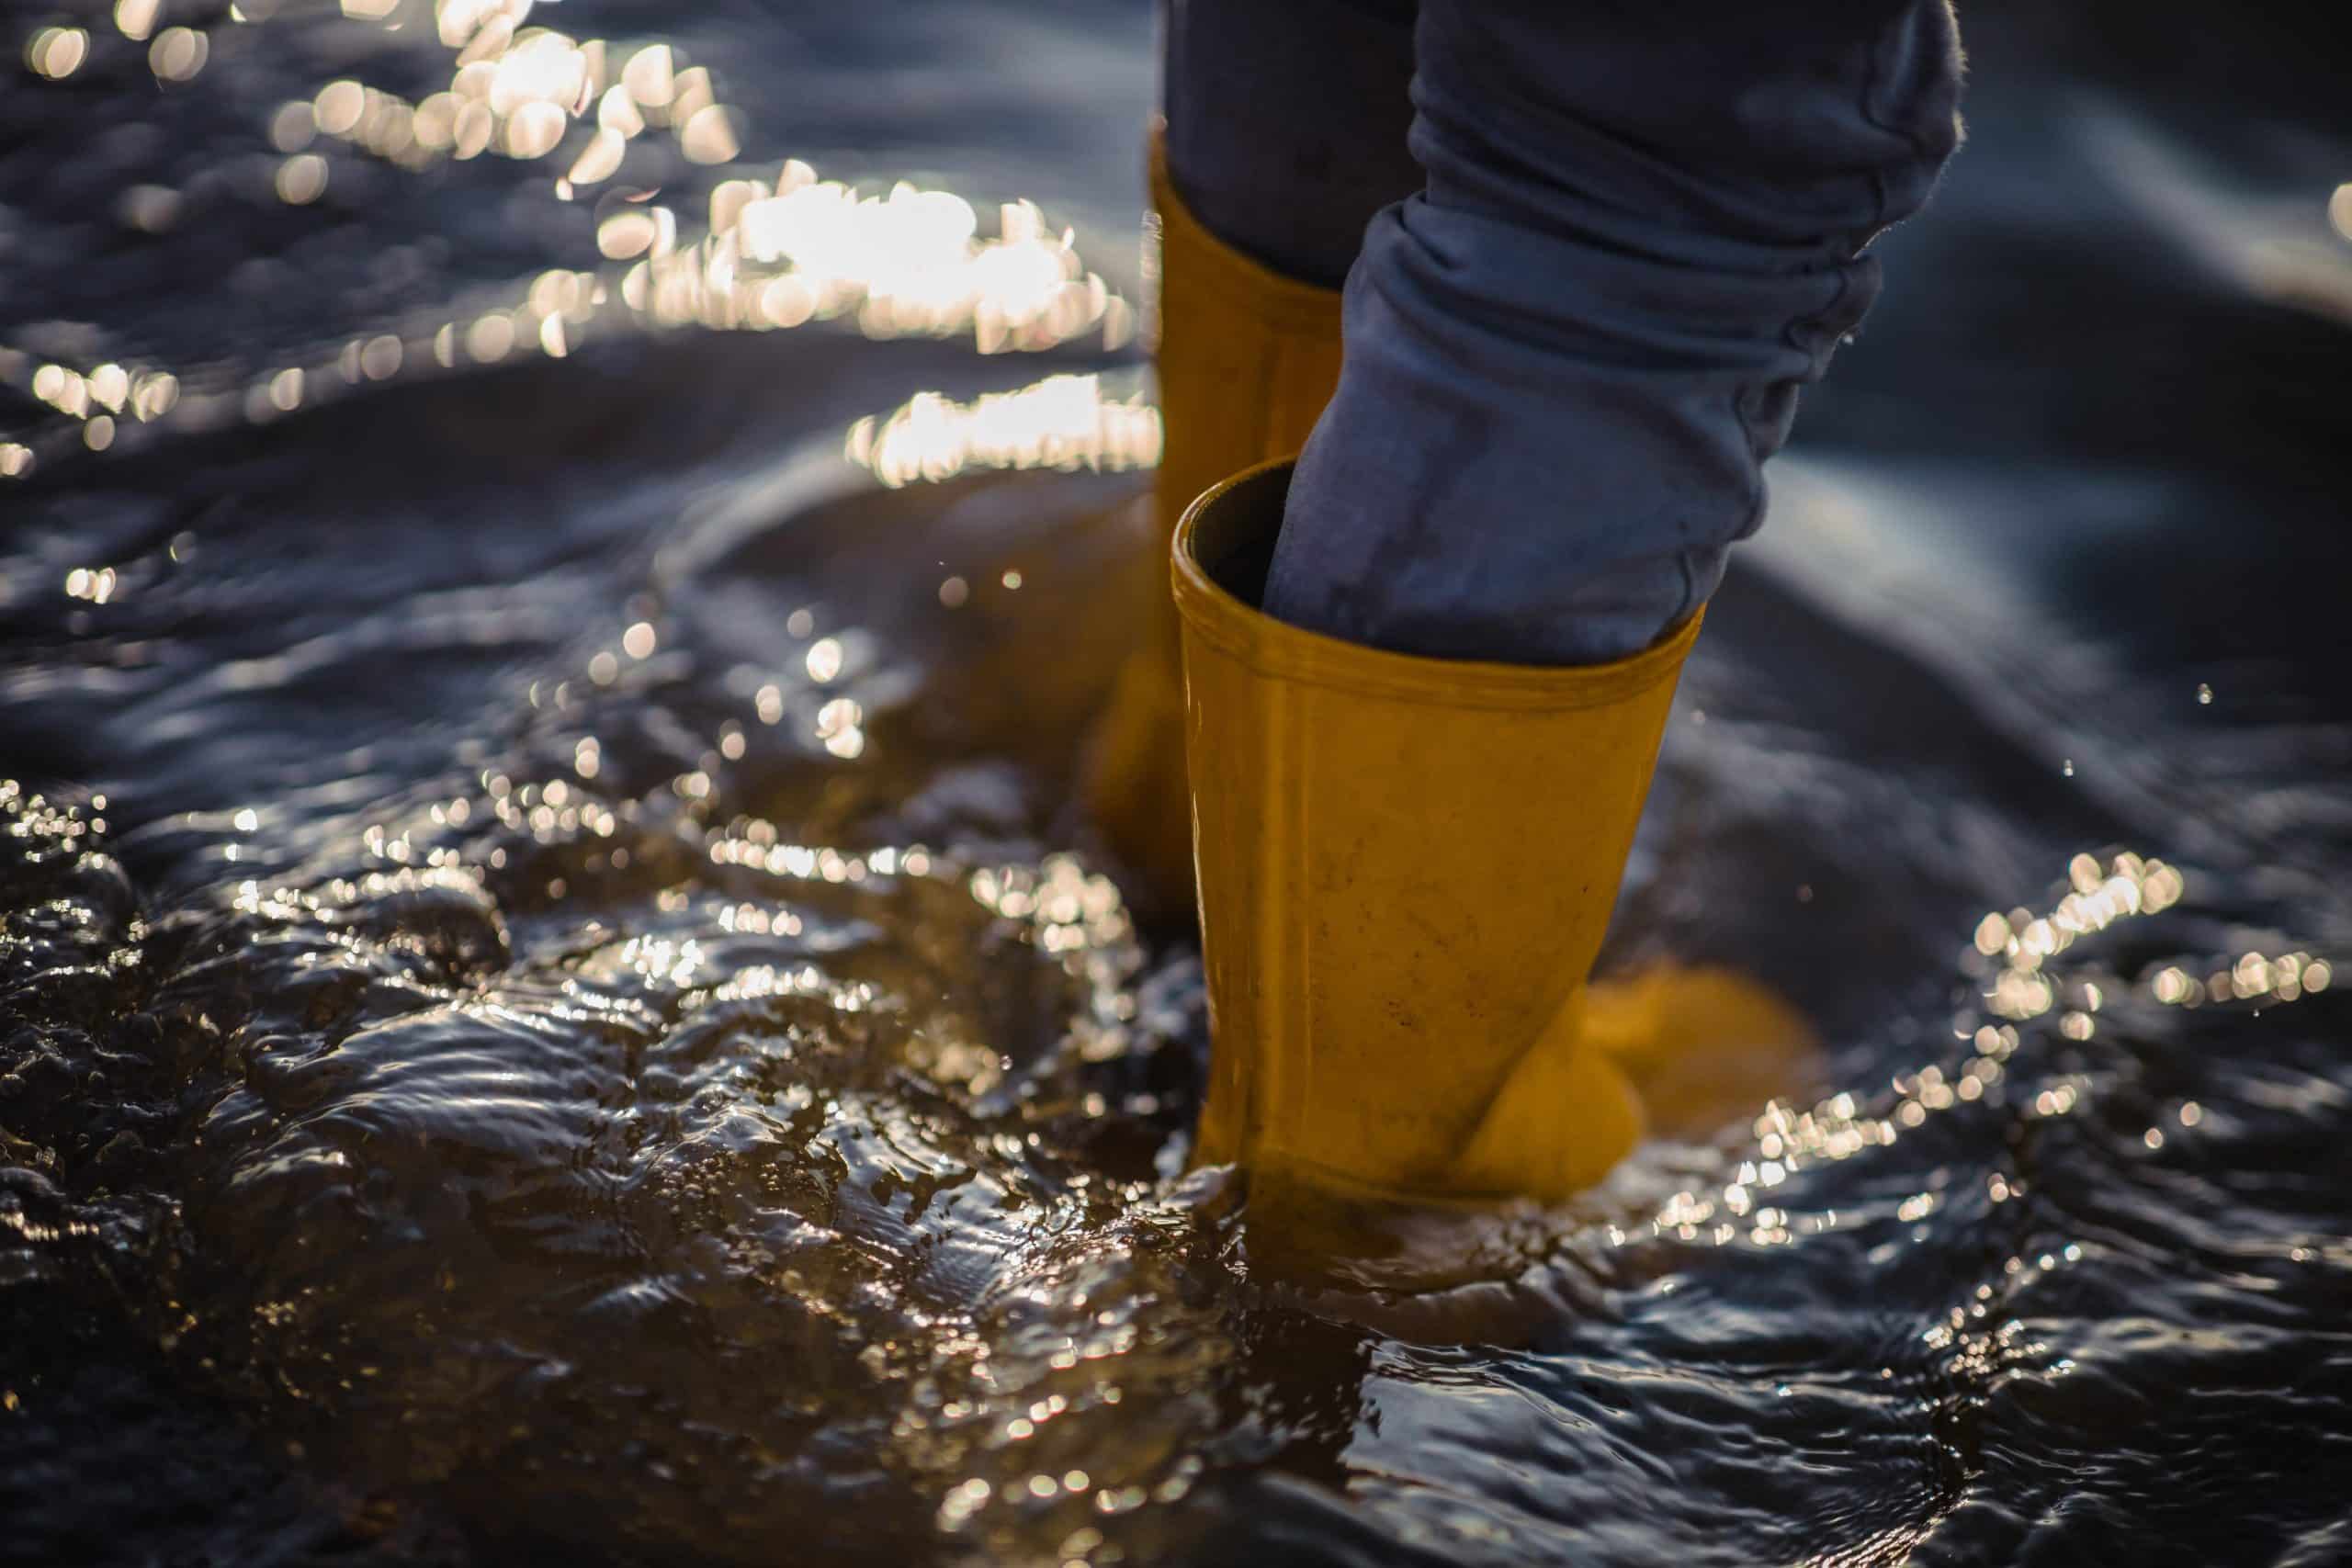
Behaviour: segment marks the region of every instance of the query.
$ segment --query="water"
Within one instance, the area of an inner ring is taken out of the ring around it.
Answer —
[[[664,39],[686,112],[631,138],[620,170],[559,200],[597,112],[542,157],[456,156],[455,52],[413,6],[400,29],[289,4],[247,24],[211,9],[8,17],[12,51],[62,23],[89,29],[74,71],[0,92],[0,1555],[27,1562],[1132,1561],[1877,1562],[2352,1561],[2352,1068],[2337,965],[2352,949],[2341,508],[2352,249],[2328,229],[2327,193],[2352,169],[2328,77],[2293,38],[2234,18],[2189,102],[2147,17],[1973,17],[1973,137],[1929,221],[1890,241],[1890,298],[1825,391],[1689,672],[1613,952],[1736,961],[1795,998],[1829,1044],[1794,1082],[1713,1077],[1699,1114],[1566,1214],[1498,1221],[1453,1290],[1406,1296],[1360,1273],[1315,1290],[1259,1247],[1233,1182],[1182,1170],[1205,1043],[1194,959],[1181,933],[1139,927],[1069,795],[1073,748],[1125,628],[1126,513],[1154,439],[1132,344],[1135,116],[1149,96],[1149,16],[1133,5],[804,9],[549,5],[531,19],[608,43],[606,74]],[[778,186],[840,178],[961,195],[981,210],[976,252],[952,203],[762,209]],[[537,146],[532,75],[509,81],[490,134]],[[630,246],[667,222],[677,248],[629,294]],[[775,288],[760,247],[789,242],[819,283]]]

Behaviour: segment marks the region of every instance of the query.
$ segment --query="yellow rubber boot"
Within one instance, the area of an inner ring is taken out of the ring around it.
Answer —
[[[1342,642],[1276,621],[1254,608],[1289,485],[1289,464],[1275,462],[1210,490],[1185,516],[1173,547],[1175,599],[1182,622],[1187,738],[1214,1061],[1195,1156],[1329,1193],[1402,1199],[1560,1198],[1596,1183],[1643,1135],[1645,1112],[1625,1063],[1685,1048],[1683,1035],[1754,1036],[1773,1046],[1803,1035],[1802,1022],[1744,980],[1711,972],[1695,987],[1649,982],[1609,991],[1587,989],[1645,800],[1679,669],[1699,631],[1696,616],[1644,654],[1600,667],[1542,668],[1411,657]]]
[[[1156,546],[1148,556],[1153,573],[1143,635],[1125,665],[1090,749],[1083,788],[1090,807],[1123,860],[1145,875],[1161,900],[1181,904],[1189,897],[1191,872],[1178,626],[1163,577],[1168,542],[1183,510],[1207,487],[1250,465],[1298,452],[1337,385],[1340,353],[1340,293],[1284,277],[1220,243],[1193,217],[1170,183],[1159,137],[1154,135],[1149,178],[1159,235],[1157,377],[1165,432],[1155,491]]]

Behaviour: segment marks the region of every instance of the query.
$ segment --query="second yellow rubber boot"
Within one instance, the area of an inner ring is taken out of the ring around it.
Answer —
[[[1218,241],[1193,217],[1170,181],[1159,139],[1153,136],[1149,179],[1157,234],[1157,376],[1165,434],[1155,490],[1156,544],[1147,557],[1153,569],[1145,624],[1090,745],[1083,784],[1088,805],[1123,860],[1145,875],[1160,902],[1181,904],[1189,897],[1191,874],[1178,624],[1163,577],[1169,539],[1185,508],[1210,485],[1252,464],[1297,453],[1333,392],[1340,359],[1340,293],[1283,276]]]
[[[1598,1182],[1643,1134],[1644,1109],[1620,1058],[1643,1054],[1651,1023],[1786,1038],[1803,1026],[1755,987],[1723,976],[1692,991],[1701,1011],[1677,1021],[1672,985],[1592,993],[1586,979],[1600,946],[1647,791],[1677,678],[1699,629],[1696,616],[1643,654],[1600,667],[1528,667],[1407,656],[1340,641],[1276,621],[1254,608],[1288,490],[1288,463],[1261,467],[1211,491],[1187,513],[1174,543],[1174,594],[1182,623],[1189,755],[1212,1043],[1212,1077],[1195,1156],[1329,1193],[1406,1200],[1564,1197]]]

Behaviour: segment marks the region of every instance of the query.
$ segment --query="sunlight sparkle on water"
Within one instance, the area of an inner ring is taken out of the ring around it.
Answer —
[[[35,73],[51,80],[62,80],[73,74],[87,58],[89,41],[87,33],[80,28],[53,26],[36,30],[27,46],[24,57],[27,67]]]
[[[1091,333],[1114,351],[1134,338],[1137,312],[1079,257],[1072,231],[1052,227],[1031,201],[1001,203],[989,225],[961,196],[902,182],[877,195],[823,178],[804,160],[786,159],[768,178],[744,170],[709,190],[707,228],[689,230],[673,197],[613,186],[600,203],[594,243],[604,262],[627,264],[615,277],[557,269],[530,285],[525,304],[356,338],[344,354],[344,386],[387,378],[407,368],[496,365],[521,351],[564,358],[609,315],[623,327],[772,331],[840,318],[872,338],[968,334],[980,353],[1046,350]],[[410,170],[494,154],[522,162],[561,156],[557,195],[568,201],[628,176],[635,141],[665,130],[688,164],[724,168],[741,155],[749,122],[718,97],[712,73],[659,39],[626,51],[526,22],[531,0],[436,0],[434,34],[453,53],[447,86],[414,101],[345,75],[273,110],[261,128],[278,162],[273,189],[288,207],[319,206],[337,186],[334,162],[346,151]],[[894,483],[964,466],[1133,468],[1157,461],[1157,414],[1138,400],[1102,401],[1100,416],[1079,417],[1069,392],[1022,403],[913,404],[878,423],[874,468]],[[161,0],[117,0],[112,19],[122,39],[144,43],[153,74],[173,88],[193,82],[210,58],[211,38],[200,28],[167,26]],[[320,365],[269,367],[224,401],[264,423],[331,394]],[[81,70],[94,45],[85,28],[52,25],[32,34],[22,58],[34,75],[59,82]],[[139,186],[120,194],[118,215],[134,230],[160,233],[178,222],[185,197],[171,187]],[[144,423],[165,418],[180,400],[175,376],[136,371],[128,411]],[[0,441],[0,479],[23,476],[62,433],[29,432]],[[79,421],[96,416],[75,380],[32,389],[42,401]],[[344,23],[376,29],[397,23],[402,9],[383,0],[347,0]],[[72,446],[93,452],[115,446],[117,423],[72,432]],[[231,8],[232,23],[260,23],[278,9],[260,0]],[[0,378],[16,381],[22,358],[0,344]],[[548,298],[548,277],[568,280],[560,300]],[[1005,427],[1024,418],[1046,422],[1024,434]],[[410,356],[401,345],[430,343],[433,353]]]
[[[209,56],[209,39],[206,34],[191,28],[176,26],[165,29],[152,41],[148,57],[151,70],[160,82],[181,83],[193,79],[204,67]]]
[[[137,41],[145,40],[150,37],[162,11],[162,0],[118,0],[113,12],[113,19],[118,29],[125,38]]]
[[[1894,1080],[1894,1096],[1871,1106],[1852,1092],[1839,1093],[1804,1111],[1773,1100],[1753,1122],[1757,1156],[1742,1163],[1720,1191],[1680,1190],[1657,1213],[1650,1225],[1652,1235],[1714,1245],[1777,1246],[1839,1224],[1836,1211],[1805,1214],[1765,1198],[1809,1166],[1838,1161],[1893,1144],[1940,1113],[1989,1099],[2007,1079],[2022,1040],[2018,1025],[2064,1007],[2055,1025],[2060,1037],[2075,1043],[2090,1040],[2108,996],[2098,983],[2053,976],[2048,963],[2076,942],[2126,919],[2159,913],[2180,902],[2186,881],[2174,866],[2125,851],[2105,860],[2080,853],[2067,866],[2067,892],[2046,916],[2024,908],[1986,914],[1975,929],[1970,962],[1998,962],[1983,999],[1996,1020],[1966,1035],[1973,1053],[1953,1071],[1933,1062]],[[2209,996],[2262,996],[2282,998],[2324,987],[2329,978],[2325,964],[2300,952],[2274,961],[2251,953],[2205,984],[2176,966],[2158,974],[2151,987],[2158,1001],[2193,1006]],[[2082,1081],[2066,1077],[2041,1088],[2018,1111],[2041,1119],[2073,1114],[2086,1091]],[[1901,1200],[1895,1216],[1908,1223],[1924,1219],[1939,1205],[1933,1193]]]
[[[937,481],[971,468],[1046,468],[1118,472],[1156,467],[1160,456],[1162,432],[1159,412],[1138,395],[1122,400],[1104,397],[1097,376],[1063,374],[1012,392],[985,395],[967,405],[939,393],[922,393],[885,417],[862,419],[850,430],[845,446],[846,455],[893,489],[919,480]]]

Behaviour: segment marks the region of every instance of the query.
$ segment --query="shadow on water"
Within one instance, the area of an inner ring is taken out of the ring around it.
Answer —
[[[1614,934],[1614,964],[1663,954],[1737,963],[1798,1000],[1828,1042],[1815,1082],[1712,1084],[1719,1108],[1564,1214],[1497,1216],[1453,1291],[1303,1290],[1252,1242],[1235,1183],[1182,1168],[1206,1032],[1189,942],[1138,927],[1069,793],[1078,744],[1151,582],[1134,507],[1155,436],[1133,342],[1134,119],[1148,96],[1148,13],[1137,5],[849,12],[567,4],[529,19],[610,43],[600,63],[514,31],[463,59],[497,7],[392,8],[172,8],[14,19],[0,109],[0,1557],[32,1562],[956,1561],[2331,1562],[2350,1554],[2352,1068],[2337,965],[2352,949],[2343,509],[2352,256],[2334,80],[2274,17],[2165,27],[2142,7],[1973,16],[1973,139],[1929,219],[1888,239],[1890,296],[1823,392],[1688,674]],[[2233,67],[2177,103],[2181,36]]]

